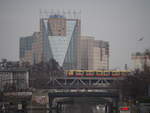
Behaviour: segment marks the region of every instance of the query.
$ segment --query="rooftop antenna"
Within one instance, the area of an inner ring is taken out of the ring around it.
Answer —
[[[59,15],[60,15],[60,10],[58,8],[56,14]]]
[[[45,13],[46,17],[47,19],[49,17],[49,13],[47,9]]]
[[[51,9],[51,14],[49,15],[54,15],[54,9]]]
[[[73,14],[73,18],[76,19],[77,17],[77,13],[74,9]]]
[[[70,18],[71,17],[70,14],[71,16],[71,11],[69,10],[68,9],[67,16],[68,17]]]
[[[66,17],[66,13],[64,9],[63,9],[62,13],[64,17]]]
[[[79,12],[79,19],[81,19],[81,9]]]
[[[39,18],[42,18],[42,9],[39,9]]]
[[[47,15],[47,10],[45,9],[43,13],[44,13],[44,18],[48,18],[47,17],[46,13]]]

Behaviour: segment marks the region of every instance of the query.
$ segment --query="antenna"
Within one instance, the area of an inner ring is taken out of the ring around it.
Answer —
[[[81,14],[81,9],[80,11],[70,10],[70,9],[67,11],[64,10],[64,8],[61,12],[58,8],[57,10],[51,9],[52,10],[43,9],[45,10],[39,9],[39,12],[40,18],[46,18],[44,19],[49,18],[50,15],[58,15],[71,19],[80,19],[81,17],[80,18]]]

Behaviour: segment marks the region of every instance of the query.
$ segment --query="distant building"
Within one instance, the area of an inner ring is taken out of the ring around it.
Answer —
[[[144,51],[146,52],[140,53],[141,52],[134,53],[132,54],[133,68],[135,71],[136,69],[143,70],[144,68],[144,66],[146,66],[150,67],[150,51],[148,50]]]
[[[109,69],[109,43],[105,41],[99,40],[95,40],[94,37],[86,36],[82,36],[81,39],[81,46],[80,50],[81,54],[81,69],[88,70],[105,70]]]
[[[20,67],[20,65],[19,61],[9,61],[6,59],[2,59],[2,61],[0,63],[0,70],[5,69],[15,68]]]
[[[37,32],[32,35],[34,36],[31,36],[20,38],[20,61],[23,62],[28,62],[31,64],[33,64],[41,62],[41,61],[46,62],[50,60],[51,59],[55,59],[59,64],[61,66],[65,69],[80,69],[81,66],[80,65],[81,62],[79,56],[80,58],[80,51],[79,53],[80,43],[80,31],[81,33],[80,19],[73,17],[68,18],[63,14],[59,14],[55,13],[57,14],[49,14],[49,16],[47,17],[42,17],[40,20],[40,32]],[[74,16],[76,15],[75,13]]]
[[[26,62],[30,63],[32,66],[32,64],[36,64],[42,62],[46,62],[50,60],[51,59],[55,59],[61,67],[62,66],[65,70],[74,69],[105,69],[103,70],[109,69],[109,43],[105,41],[97,40],[96,40],[92,37],[85,36],[81,37],[81,20],[77,17],[78,13],[74,12],[68,12],[69,16],[64,12],[61,14],[57,12],[51,12],[53,13],[48,13],[44,14],[44,17],[41,17],[40,22],[40,31],[35,33],[31,36],[24,37],[20,38],[20,61],[21,63]]]
[[[20,66],[18,61],[7,61],[7,59],[2,59],[2,61],[0,63],[0,91],[9,91],[24,90],[29,88],[29,73],[28,69],[21,67]]]
[[[21,63],[25,62],[29,62],[31,64],[35,64],[40,62],[43,61],[43,40],[40,32],[35,32],[32,36],[22,37],[20,39],[20,59]]]
[[[12,68],[6,69],[7,68],[3,69],[0,69],[0,90],[3,91],[23,91],[28,89],[29,87],[29,74],[28,70],[20,68]]]

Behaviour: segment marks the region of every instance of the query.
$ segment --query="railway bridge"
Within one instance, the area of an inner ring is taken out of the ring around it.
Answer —
[[[112,86],[113,82],[119,80],[123,80],[123,77],[51,77],[49,83],[50,92],[48,93],[49,99],[49,113],[53,113],[54,109],[56,113],[61,113],[62,111],[62,106],[67,104],[71,104],[74,102],[73,99],[74,98],[86,98],[84,97],[91,98],[96,98],[90,100],[90,103],[101,103],[102,99],[98,99],[98,98],[102,98],[107,100],[102,104],[106,104],[106,113],[107,113],[111,112],[112,108],[112,106],[115,106],[116,109],[118,109],[118,103],[119,95],[117,91],[118,90],[113,87]],[[96,100],[98,101],[95,101]],[[117,113],[117,110],[116,111]]]
[[[113,82],[119,80],[123,80],[123,77],[56,77],[52,76],[54,77],[50,77],[49,86],[50,89],[110,89],[114,88],[112,86]]]

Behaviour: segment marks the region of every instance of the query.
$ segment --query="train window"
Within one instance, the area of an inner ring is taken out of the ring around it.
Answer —
[[[126,72],[122,72],[121,71],[122,75],[126,75],[128,73]]]
[[[84,74],[84,72],[81,72],[81,74]]]
[[[73,75],[77,74],[75,73],[77,72],[73,71]]]
[[[120,75],[123,75],[123,72],[120,72]]]
[[[94,72],[90,72],[90,74],[94,74]]]
[[[88,73],[91,74],[91,72]]]
[[[110,72],[110,75],[112,75],[112,72]]]
[[[88,72],[88,74],[91,74],[91,72]]]
[[[77,74],[80,74],[80,72],[77,72]]]
[[[121,72],[117,72],[118,76],[120,73]]]
[[[121,75],[125,75],[127,73],[125,72],[120,72]]]
[[[101,72],[98,72],[98,74],[101,74]]]
[[[117,72],[112,72],[112,74],[117,74]]]

